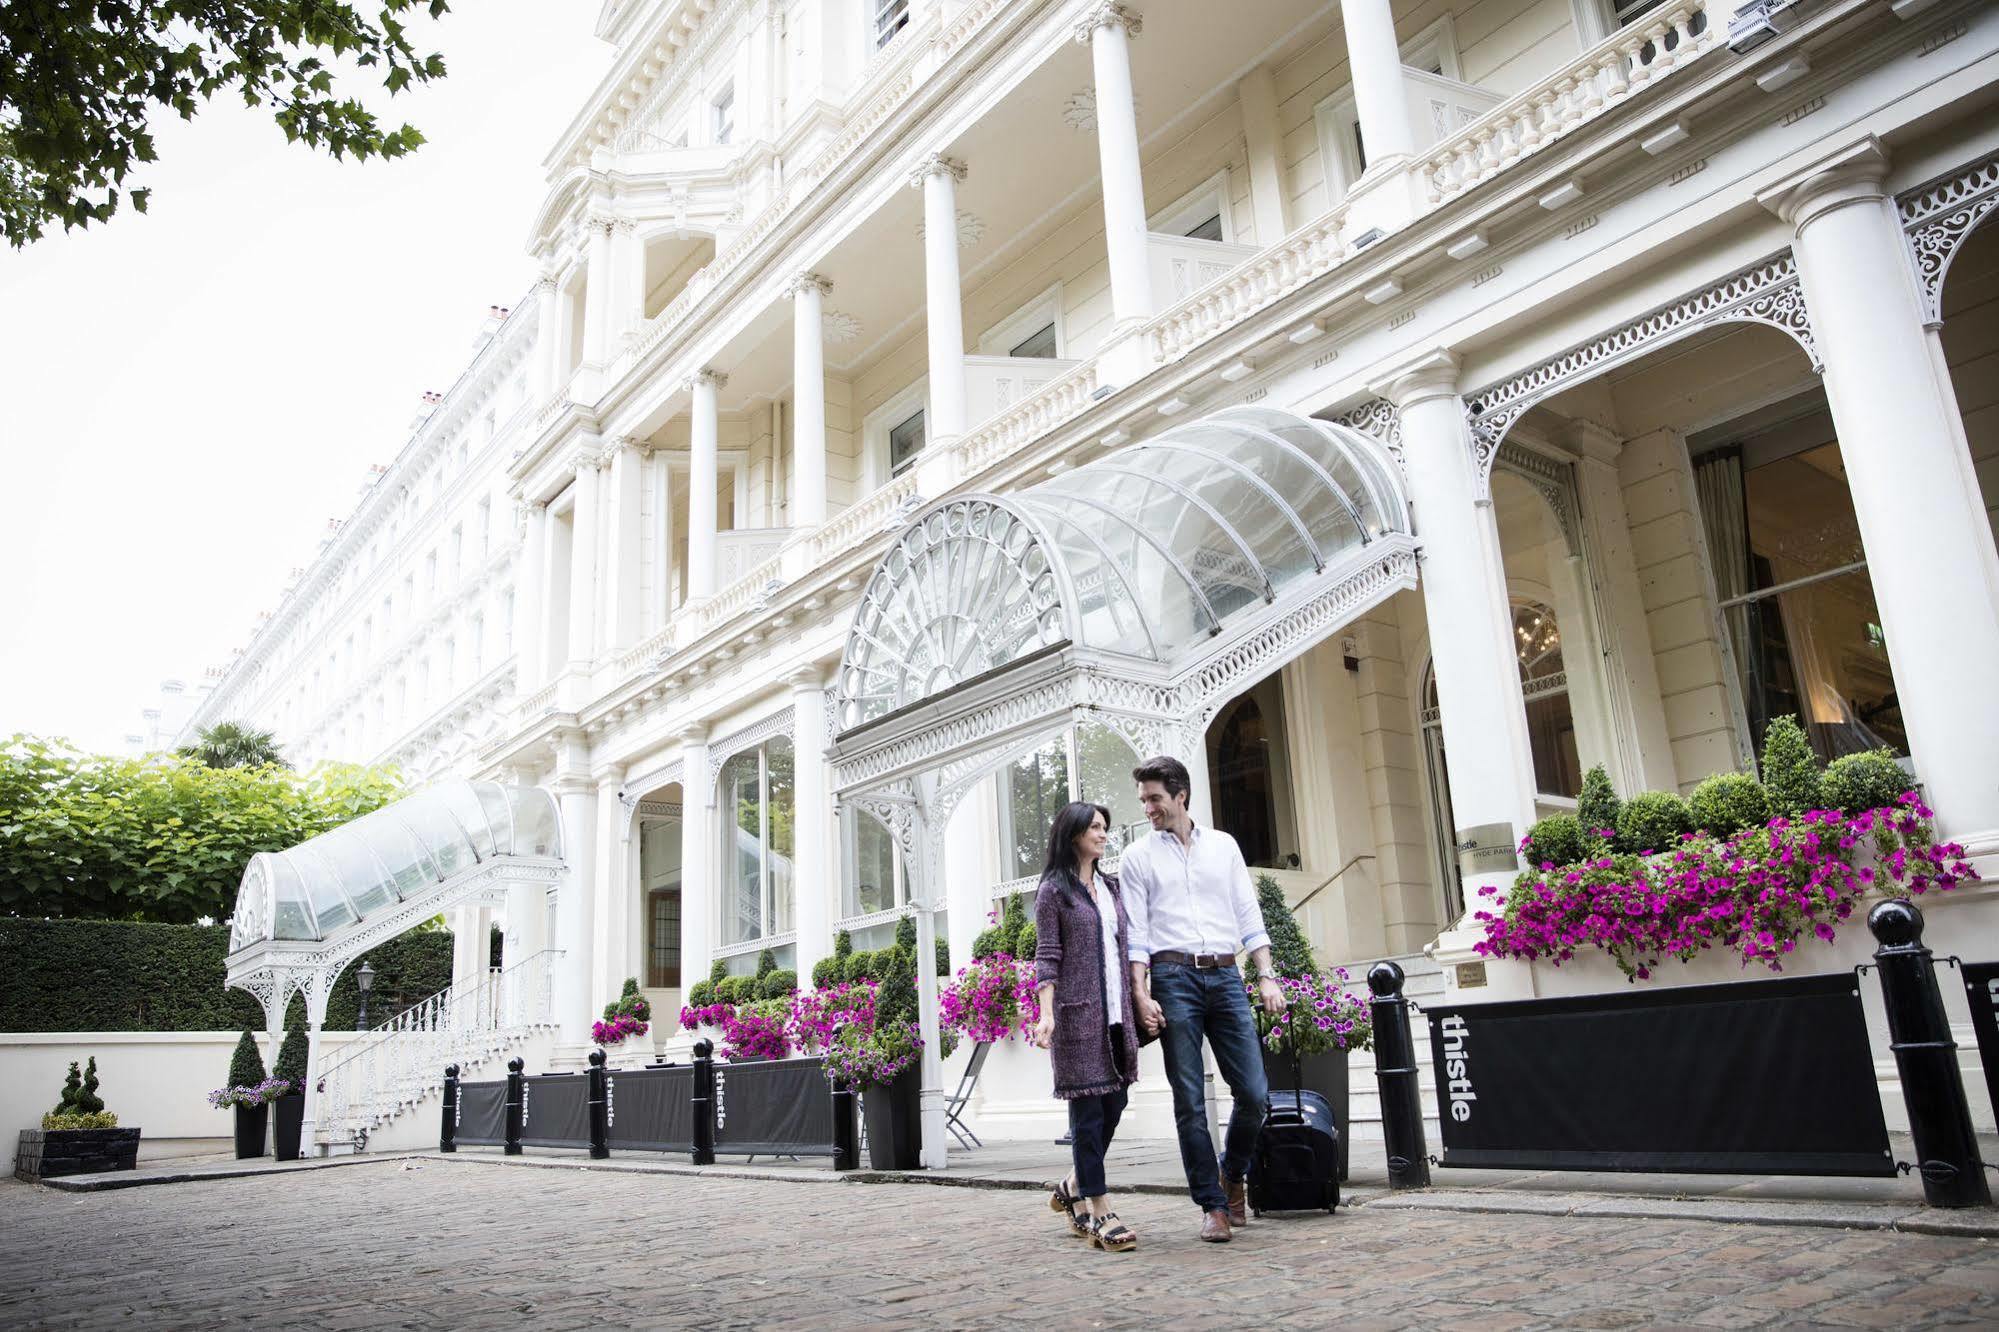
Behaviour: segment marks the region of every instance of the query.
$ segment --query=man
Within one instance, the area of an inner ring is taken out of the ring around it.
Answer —
[[[1236,960],[1237,949],[1248,950],[1260,970],[1259,1000],[1272,1016],[1283,1011],[1287,1001],[1272,976],[1270,943],[1244,859],[1232,836],[1196,826],[1189,813],[1190,779],[1185,765],[1168,755],[1148,759],[1132,772],[1152,832],[1124,851],[1118,868],[1129,919],[1129,959],[1136,1016],[1148,1031],[1158,1032],[1174,1100],[1178,1139],[1190,1193],[1204,1214],[1200,1239],[1225,1243],[1248,1220],[1246,1174],[1267,1105],[1268,1091],[1256,1026]],[[1207,1124],[1201,1047],[1205,1037],[1234,1101],[1219,1163]]]

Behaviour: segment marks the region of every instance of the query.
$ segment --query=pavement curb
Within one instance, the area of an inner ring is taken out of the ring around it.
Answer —
[[[152,1174],[122,1171],[41,1179],[33,1182],[38,1186],[61,1192],[93,1193],[152,1186],[294,1174],[351,1166],[378,1164],[409,1159],[411,1154],[399,1153],[394,1155],[337,1157],[297,1163],[271,1163],[266,1165],[183,1170]]]

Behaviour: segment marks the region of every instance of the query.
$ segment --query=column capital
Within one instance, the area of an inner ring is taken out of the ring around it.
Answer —
[[[1459,361],[1453,353],[1441,348],[1435,348],[1397,366],[1371,384],[1369,391],[1403,409],[1415,402],[1441,396],[1457,397]]]
[[[607,236],[616,227],[620,219],[610,213],[594,211],[586,215],[581,228],[586,233],[601,233]]]
[[[534,292],[538,294],[553,294],[556,290],[559,273],[555,268],[545,267],[540,269],[533,287]]]
[[[728,383],[728,374],[712,369],[703,369],[690,376],[686,386],[690,392],[702,386],[709,387],[718,391]]]
[[[1141,14],[1116,0],[1107,0],[1091,8],[1076,25],[1074,31],[1075,41],[1080,44],[1090,44],[1097,30],[1110,27],[1121,27],[1132,38],[1142,33],[1143,19]]]
[[[808,663],[789,672],[784,678],[794,693],[823,692],[827,686],[825,670],[817,663]]]
[[[1890,164],[1885,147],[1871,133],[1756,193],[1757,201],[1798,230],[1822,214],[1848,204],[1875,201],[1885,196],[1884,181]]]
[[[955,182],[962,182],[969,172],[965,162],[940,153],[928,156],[919,162],[908,181],[912,188],[921,189],[928,178],[934,175],[947,175]]]
[[[586,472],[594,472],[609,459],[607,454],[599,449],[586,447],[578,450],[570,459],[572,468],[579,476]]]
[[[815,291],[822,296],[830,294],[834,284],[828,279],[814,272],[803,272],[793,277],[783,290],[785,295],[794,297],[808,291]]]
[[[683,747],[706,746],[710,733],[707,722],[694,722],[683,727],[676,735]]]

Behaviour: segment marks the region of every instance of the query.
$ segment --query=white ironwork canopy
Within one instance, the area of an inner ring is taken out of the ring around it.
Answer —
[[[1064,729],[1093,721],[1115,729],[1136,753],[1203,754],[1206,725],[1229,700],[1416,580],[1416,544],[1398,469],[1382,445],[1348,426],[1263,408],[1234,408],[1171,429],[1016,494],[954,496],[916,515],[881,559],[856,612],[835,690],[834,786],[840,798],[879,820],[890,831],[911,877],[922,957],[933,947],[944,825],[975,782]],[[918,968],[924,1039],[925,1163],[941,1167],[944,1154],[934,976]]]

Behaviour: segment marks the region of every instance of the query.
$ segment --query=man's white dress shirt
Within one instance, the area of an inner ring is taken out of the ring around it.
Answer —
[[[1125,850],[1118,865],[1129,922],[1128,959],[1148,963],[1155,952],[1231,955],[1270,944],[1245,861],[1235,840],[1227,833],[1194,825],[1190,845],[1184,845],[1173,831],[1152,831]]]

